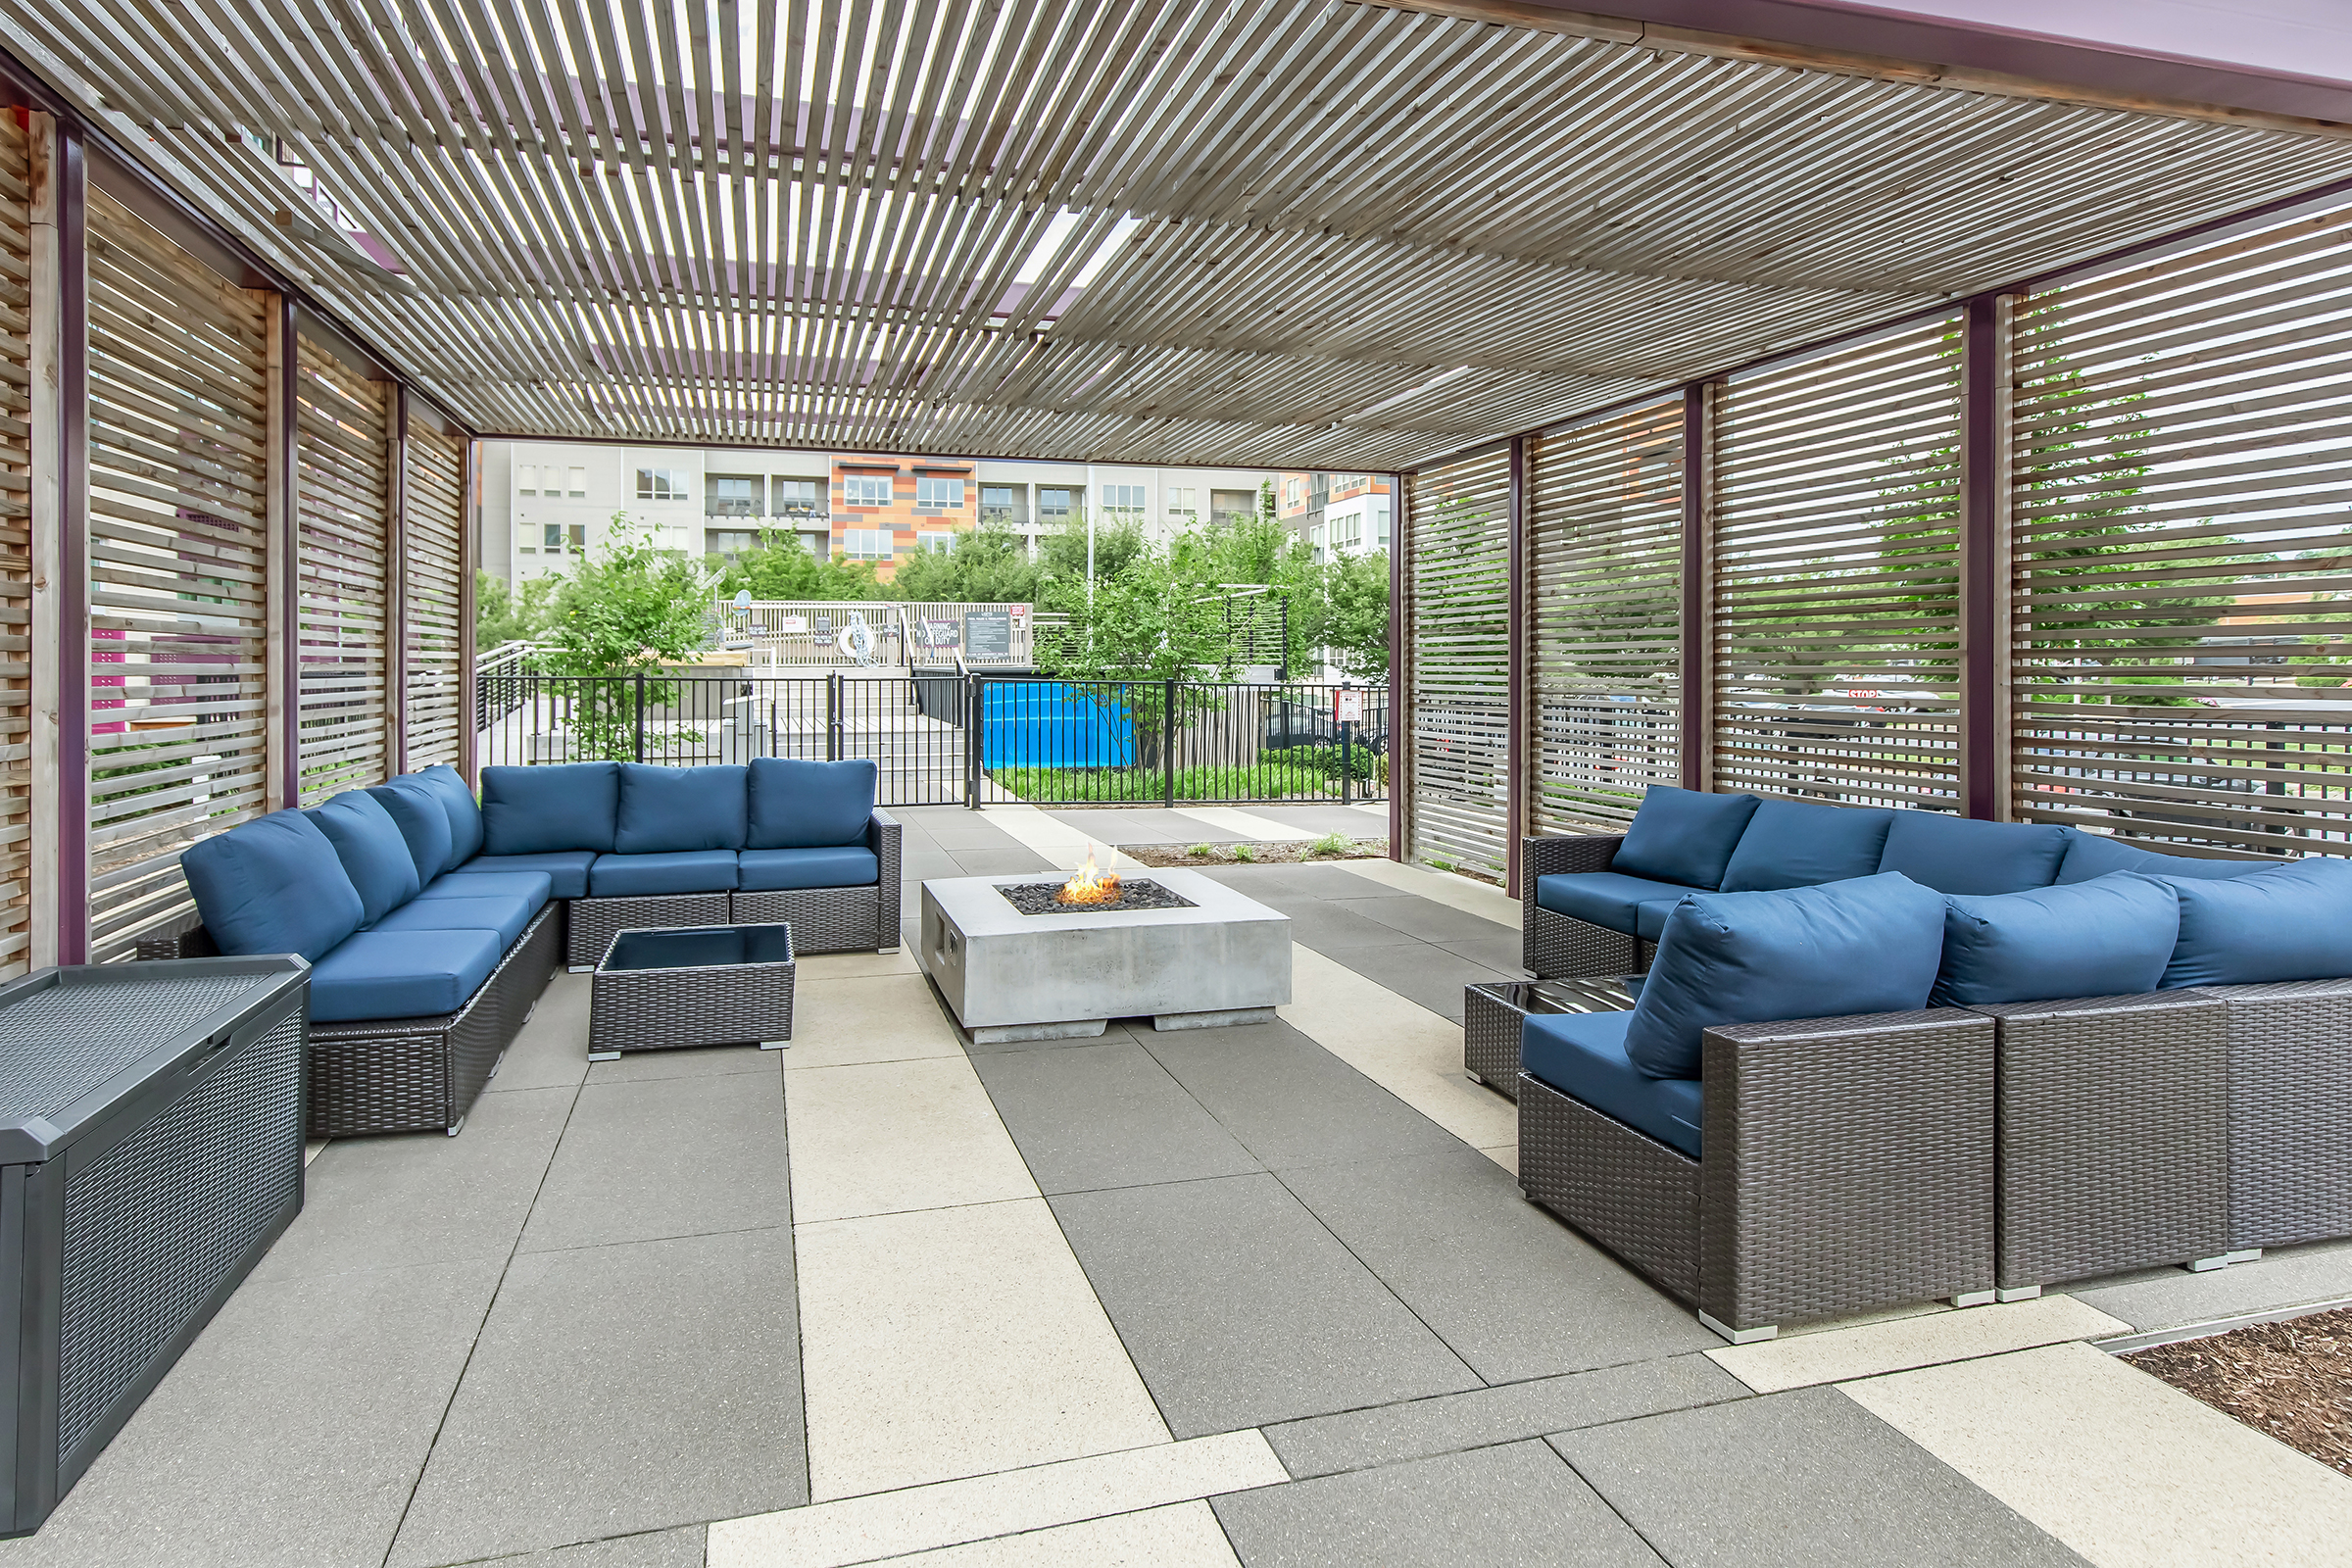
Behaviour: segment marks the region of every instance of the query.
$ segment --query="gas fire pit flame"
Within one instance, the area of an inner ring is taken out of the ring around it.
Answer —
[[[1085,862],[1062,886],[1056,896],[1056,902],[1065,905],[1096,905],[1115,903],[1120,899],[1120,880],[1116,871],[1099,869],[1090,843]]]

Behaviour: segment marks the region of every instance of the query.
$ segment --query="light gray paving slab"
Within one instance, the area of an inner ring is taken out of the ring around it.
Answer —
[[[0,1563],[12,1568],[376,1568],[383,1560],[499,1280],[499,1262],[470,1262],[268,1282],[250,1280],[234,1295],[33,1538],[0,1543]]]
[[[986,821],[984,817],[968,815],[959,820],[925,823],[925,830],[936,845],[951,854],[959,855],[968,851],[1021,848],[1021,841],[1004,829]]]
[[[779,1075],[781,1056],[750,1045],[627,1053],[613,1059],[589,1063],[585,1082],[592,1086],[686,1077],[709,1077],[753,1074]]]
[[[1013,843],[1004,848],[963,849],[954,853],[959,875],[988,876],[1067,871],[1034,850]]]
[[[1328,897],[1328,901],[1350,912],[1357,913],[1431,943],[1506,939],[1517,941],[1517,932],[1498,923],[1417,895],[1388,894],[1350,899]]]
[[[1052,813],[1055,818],[1097,842],[1116,845],[1151,844],[1231,843],[1245,840],[1250,836],[1219,827],[1177,810],[1149,807],[1113,808],[1055,808]]]
[[[1051,1194],[1236,1174],[1260,1169],[1257,1161],[1132,1038],[1052,1053],[1004,1053],[976,1055],[973,1062],[999,1113],[1043,1192]]]
[[[1247,1568],[1457,1568],[1470,1563],[1485,1568],[1656,1568],[1661,1559],[1588,1486],[1540,1442],[1526,1442],[1216,1497],[1211,1505]]]
[[[520,1242],[524,1252],[787,1225],[791,1220],[781,1071],[588,1085],[579,1097]]]
[[[790,1231],[776,1229],[518,1256],[508,1272],[389,1559],[388,1568],[421,1568],[788,1507],[808,1500]]]
[[[1055,1197],[1051,1200],[1057,1220],[1174,1434],[1182,1438],[1475,1387],[1476,1377],[1270,1176],[1256,1175]]]
[[[1750,1396],[1745,1386],[1703,1355],[1690,1353],[1271,1425],[1264,1435],[1292,1475],[1299,1478],[1385,1465]]]
[[[1283,1021],[1266,1024],[1139,1037],[1146,1049],[1261,1162],[1275,1168],[1458,1150],[1461,1143],[1445,1129]]]
[[[2311,1302],[2352,1298],[2352,1242],[2330,1242],[2270,1251],[2261,1259],[2200,1274],[2175,1267],[2065,1287],[2067,1294],[2144,1332],[2208,1322],[2231,1316]]]
[[[549,1550],[496,1558],[480,1563],[478,1568],[704,1568],[707,1527],[699,1525],[553,1548]]]
[[[1243,808],[1251,813],[1293,828],[1322,834],[1337,832],[1353,839],[1386,838],[1388,826],[1383,818],[1334,802],[1327,804],[1255,805]]]
[[[1473,1149],[1435,1154],[1285,1170],[1283,1181],[1332,1232],[1487,1382],[1508,1382],[1713,1348],[1722,1344],[1690,1313],[1522,1196],[1512,1175]]]
[[[585,1044],[588,1032],[589,977],[558,973],[538,999],[530,1018],[510,1045],[485,1092],[489,1093],[578,1085],[588,1067]]]
[[[958,876],[964,874],[954,856],[943,849],[924,852],[904,852],[901,868],[903,883],[915,884],[926,878],[941,878]]]
[[[1677,1568],[1780,1568],[1794,1563],[1862,1568],[1941,1568],[1960,1560],[1979,1568],[2082,1568],[2080,1556],[1833,1388],[1819,1388],[1665,1414],[1553,1437],[1550,1444]]]
[[[504,1259],[521,1231],[577,1092],[566,1087],[481,1096],[458,1138],[429,1134],[335,1140],[308,1165],[305,1208],[255,1271],[255,1279],[276,1279],[465,1259]]]
[[[1506,971],[1460,956],[1428,944],[1416,943],[1410,948],[1378,950],[1345,949],[1331,951],[1329,956],[1379,985],[1457,1023],[1463,1018],[1463,989],[1470,984],[1508,977],[1522,972],[1515,963]]]

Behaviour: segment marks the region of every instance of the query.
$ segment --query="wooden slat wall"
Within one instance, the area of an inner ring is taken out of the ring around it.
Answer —
[[[187,844],[258,814],[265,807],[266,342],[262,299],[220,277],[97,188],[88,194],[89,352],[90,793],[90,957],[121,956],[142,929],[188,906],[177,856]]]
[[[1628,821],[1647,785],[1679,783],[1681,687],[1679,662],[1683,466],[1682,404],[1679,396],[1609,418],[1544,433],[1528,444],[1527,622],[1532,640],[1530,832],[1608,831]]]
[[[1836,802],[1957,808],[1957,662],[1960,361],[1956,319],[1942,318],[1822,356],[1734,378],[1721,389],[1712,454],[1715,683],[1713,789]]]
[[[412,418],[407,443],[408,466],[405,489],[404,577],[407,653],[407,770],[459,762],[464,676],[461,642],[461,610],[466,566],[463,532],[463,444],[458,440]]]
[[[2352,213],[2338,210],[2020,300],[2013,318],[2012,535],[2015,662],[2010,787],[2016,816],[2237,851],[2352,854],[2352,529],[2345,518],[2352,462]]]
[[[298,564],[301,762],[300,801],[306,808],[346,789],[381,782],[389,773],[389,580],[387,571],[389,477],[388,384],[371,380],[306,338],[299,345],[297,436],[299,539]]]
[[[1450,465],[1419,473],[1411,489],[1405,612],[1411,617],[1411,821],[1409,859],[1501,877],[1512,843],[1508,812],[1508,447],[1498,447]]]
[[[29,147],[25,130],[13,115],[0,117],[0,980],[26,972],[30,938],[29,889],[32,782],[30,768],[30,619],[29,450],[30,320]]]

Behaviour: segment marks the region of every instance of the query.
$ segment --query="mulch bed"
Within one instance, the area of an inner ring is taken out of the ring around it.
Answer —
[[[2280,1322],[2252,1325],[2216,1336],[2154,1347],[2122,1357],[2196,1398],[2347,1475],[2352,1475],[2352,1306]]]
[[[1338,853],[1312,852],[1311,841],[1274,841],[1239,846],[1227,844],[1200,846],[1171,845],[1121,845],[1118,852],[1145,864],[1161,867],[1247,863],[1290,863],[1358,858],[1386,858],[1388,852],[1386,838],[1352,840],[1348,848]],[[1247,858],[1235,853],[1238,847],[1250,851]]]

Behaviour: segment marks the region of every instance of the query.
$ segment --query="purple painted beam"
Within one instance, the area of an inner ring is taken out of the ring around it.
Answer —
[[[1527,435],[1513,438],[1510,444],[1506,562],[1506,687],[1505,892],[1511,898],[1521,897],[1519,839],[1528,831],[1528,760],[1525,740],[1530,718],[1527,691],[1526,538],[1528,533]]]
[[[1704,762],[1712,683],[1707,667],[1707,622],[1705,509],[1710,434],[1706,420],[1707,386],[1692,382],[1683,390],[1683,457],[1681,536],[1680,682],[1678,762],[1682,788],[1704,791],[1711,785]]]

